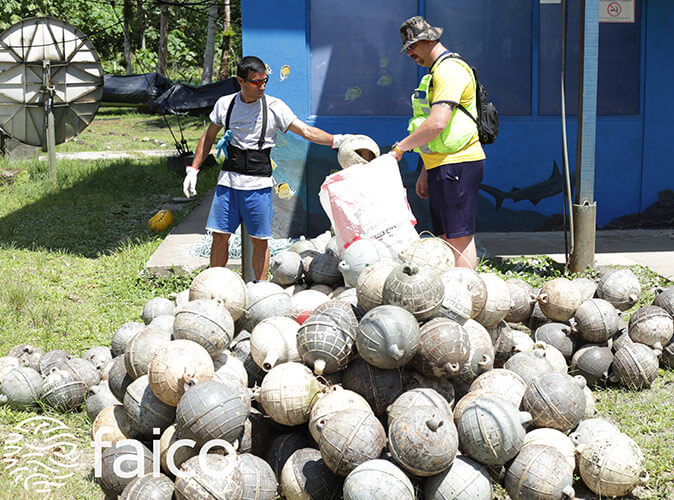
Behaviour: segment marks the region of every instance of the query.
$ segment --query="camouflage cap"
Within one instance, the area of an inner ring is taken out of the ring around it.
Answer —
[[[444,28],[431,26],[422,16],[414,16],[403,23],[400,28],[400,32],[403,45],[400,53],[404,52],[413,44],[421,40],[438,40],[441,36]]]

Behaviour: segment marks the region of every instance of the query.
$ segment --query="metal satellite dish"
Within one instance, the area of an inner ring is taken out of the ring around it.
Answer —
[[[50,168],[54,154],[53,147],[74,137],[88,126],[98,110],[103,91],[103,72],[99,57],[93,45],[80,30],[56,18],[41,17],[26,19],[12,26],[0,35],[0,129],[6,134],[26,144],[49,150]]]

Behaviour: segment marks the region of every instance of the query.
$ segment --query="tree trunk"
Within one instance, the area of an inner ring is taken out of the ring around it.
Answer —
[[[158,52],[157,65],[157,72],[165,76],[167,73],[168,27],[168,4],[164,3],[159,0],[160,4],[160,31]]]
[[[204,57],[203,70],[201,80],[201,85],[209,84],[212,80],[215,50],[215,33],[217,22],[217,0],[210,0],[210,5],[208,17],[207,34],[206,44],[204,52]]]
[[[218,80],[222,80],[229,77],[229,72],[228,68],[229,60],[230,43],[231,33],[231,21],[230,0],[224,0],[224,22],[223,33],[222,52],[218,76]]]
[[[146,47],[146,35],[145,35],[147,23],[147,13],[145,9],[143,4],[143,0],[137,0],[137,8],[139,23],[140,48],[145,51]]]
[[[124,0],[123,5],[123,31],[124,37],[123,48],[126,70],[126,74],[128,75],[132,73],[131,49],[130,34],[130,26],[132,19],[133,12],[132,9],[131,0]]]

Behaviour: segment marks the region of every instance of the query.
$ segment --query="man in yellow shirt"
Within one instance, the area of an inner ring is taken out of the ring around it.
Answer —
[[[406,52],[418,65],[429,68],[429,73],[422,80],[412,97],[414,115],[409,124],[409,135],[395,144],[390,153],[398,162],[406,151],[414,150],[420,153],[424,164],[416,184],[416,193],[423,199],[429,199],[432,225],[434,234],[442,236],[453,249],[457,266],[474,268],[478,265],[474,238],[478,188],[484,173],[485,155],[479,140],[477,128],[476,83],[471,69],[464,61],[448,51],[439,40],[444,29],[431,26],[422,16],[415,16],[404,22],[400,29],[403,46],[401,52]]]

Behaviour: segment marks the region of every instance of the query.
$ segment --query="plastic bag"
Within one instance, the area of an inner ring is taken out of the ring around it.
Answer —
[[[322,185],[319,194],[321,204],[329,218],[334,229],[340,253],[357,239],[378,239],[389,247],[394,255],[407,248],[419,237],[414,227],[416,220],[410,208],[397,164],[393,157],[385,154],[366,164],[353,166],[328,176]]]

